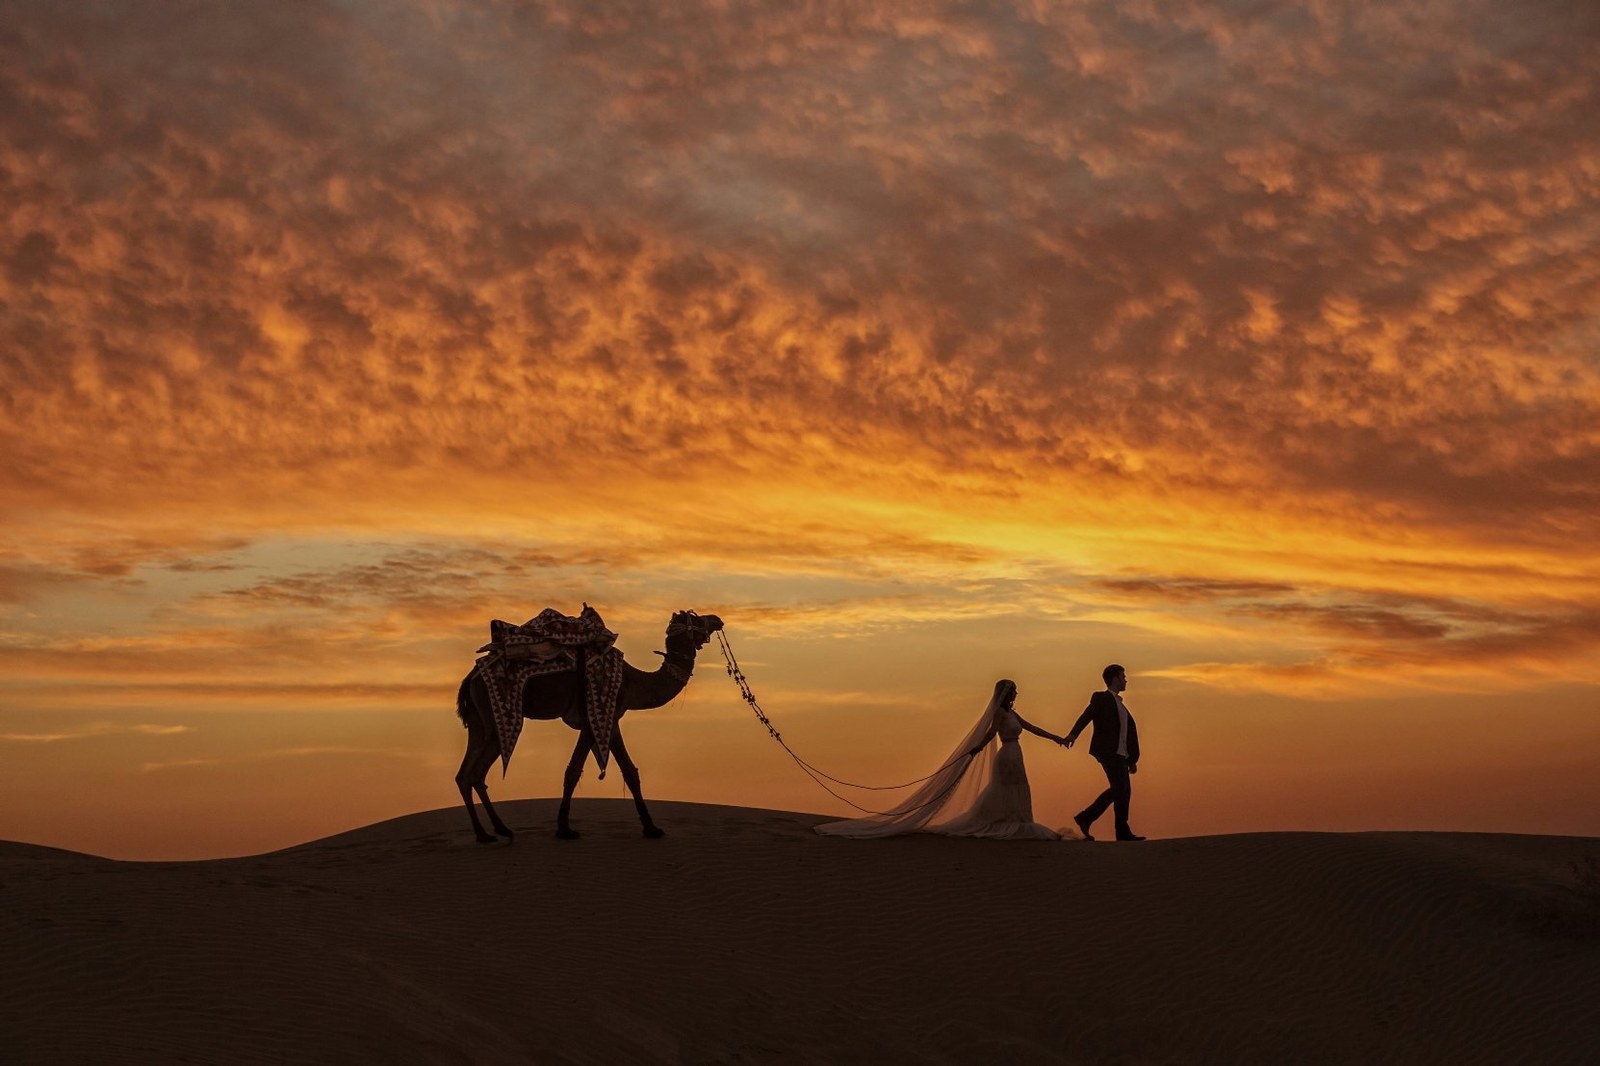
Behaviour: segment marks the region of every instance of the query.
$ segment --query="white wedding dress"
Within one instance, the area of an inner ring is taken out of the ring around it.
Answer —
[[[1031,794],[1019,741],[1023,729],[1017,714],[1006,706],[998,686],[995,695],[976,724],[940,770],[907,799],[885,813],[820,824],[815,830],[824,835],[865,838],[922,832],[1003,839],[1061,839],[1063,835],[1033,820]],[[967,753],[993,731],[995,738],[973,757]]]

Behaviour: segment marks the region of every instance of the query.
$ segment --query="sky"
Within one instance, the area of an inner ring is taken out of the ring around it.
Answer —
[[[1065,732],[1112,661],[1125,664],[1144,751],[1132,823],[1150,837],[1274,830],[1426,829],[1600,835],[1600,11],[1564,0],[1347,2],[534,2],[0,2],[0,837],[135,859],[249,854],[458,800],[453,777],[465,743],[453,697],[493,619],[596,606],[631,663],[650,669],[673,610],[717,613],[762,705],[796,751],[834,775],[879,784],[920,776],[944,761],[1002,677],[1016,678],[1026,719]],[[745,707],[712,646],[679,700],[623,722],[650,797],[848,814],[797,770]],[[1089,755],[1026,739],[1036,817],[1063,826],[1105,783]],[[530,722],[494,797],[555,795],[575,733]],[[620,775],[589,770],[578,796],[624,796]]]

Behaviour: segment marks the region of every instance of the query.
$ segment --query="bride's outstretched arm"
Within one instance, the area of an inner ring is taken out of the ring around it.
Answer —
[[[1036,735],[1055,743],[1061,743],[1063,738],[1035,726],[1025,720],[1019,714],[1017,718],[1023,729]]]

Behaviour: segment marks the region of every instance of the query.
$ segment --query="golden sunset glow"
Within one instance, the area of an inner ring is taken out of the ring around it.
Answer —
[[[845,778],[900,781],[938,765],[1004,675],[1018,679],[1022,714],[1056,732],[1069,727],[1110,660],[1126,663],[1146,754],[1135,796],[1143,831],[1162,836],[1268,829],[1455,829],[1600,834],[1600,98],[1600,16],[1587,4],[1377,3],[638,4],[330,1],[295,5],[11,5],[0,48],[0,836],[129,857],[241,854],[452,801],[464,737],[452,701],[491,620],[596,605],[632,662],[649,668],[673,609],[718,613],[765,708],[805,757]],[[844,813],[769,741],[708,646],[683,697],[625,721],[651,797]],[[1101,786],[1090,758],[1038,745],[1027,749],[1038,818],[1059,825]],[[496,797],[556,794],[573,733],[530,722]],[[623,794],[589,772],[579,796]]]

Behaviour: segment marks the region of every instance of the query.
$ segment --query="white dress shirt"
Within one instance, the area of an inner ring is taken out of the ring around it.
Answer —
[[[1124,758],[1128,757],[1127,743],[1128,735],[1128,712],[1120,695],[1114,691],[1108,689],[1115,699],[1119,714],[1119,738],[1117,754]]]

